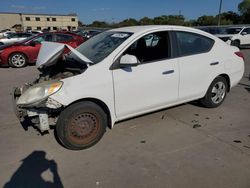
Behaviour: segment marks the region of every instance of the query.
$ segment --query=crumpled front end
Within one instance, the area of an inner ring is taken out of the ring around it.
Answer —
[[[30,120],[31,123],[42,132],[48,131],[51,127],[55,126],[59,115],[63,108],[63,105],[54,100],[49,97],[42,101],[36,102],[32,104],[22,105],[18,105],[18,101],[23,94],[29,87],[28,85],[23,85],[25,86],[15,88],[13,94],[13,105],[16,115],[22,124],[25,120]]]

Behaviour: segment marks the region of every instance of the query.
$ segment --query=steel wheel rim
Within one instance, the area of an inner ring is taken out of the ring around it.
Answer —
[[[95,114],[94,114],[86,112],[78,114],[71,118],[67,127],[67,133],[68,139],[72,142],[76,144],[82,145],[85,144],[89,144],[94,141],[97,137],[100,129],[101,127],[99,119],[97,118]]]
[[[218,82],[213,86],[212,90],[211,94],[212,94],[211,100],[212,98],[213,103],[218,104],[222,102],[226,94],[226,84],[225,86],[224,82]]]
[[[22,67],[25,63],[26,59],[25,58],[22,54],[16,54],[11,57],[11,61],[12,65],[13,65],[17,67]]]

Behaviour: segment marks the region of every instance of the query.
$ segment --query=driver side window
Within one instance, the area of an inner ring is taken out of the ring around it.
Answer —
[[[169,36],[168,32],[163,31],[165,32],[157,32],[150,34],[147,35],[141,38],[135,42],[125,51],[123,55],[127,54],[136,56],[140,63],[146,63],[164,59],[170,58],[170,45]]]
[[[34,42],[40,43],[44,41],[52,41],[52,35],[50,34],[42,36],[41,36],[33,40],[36,41]]]
[[[245,32],[246,34],[250,34],[250,28],[245,28],[242,32],[242,33]]]

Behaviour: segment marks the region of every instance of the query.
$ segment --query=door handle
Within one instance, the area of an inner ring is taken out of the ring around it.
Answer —
[[[168,70],[161,73],[164,75],[170,74],[174,73],[174,70]]]
[[[209,64],[212,66],[217,65],[220,63],[218,62],[214,62]]]

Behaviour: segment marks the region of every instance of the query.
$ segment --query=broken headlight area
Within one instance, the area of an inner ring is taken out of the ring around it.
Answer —
[[[51,95],[59,91],[61,88],[63,84],[63,82],[59,81],[54,81],[50,82],[44,82],[37,84],[31,86],[25,90],[24,90],[20,96],[17,101],[17,105],[21,107],[30,107],[35,106],[42,102],[46,99]]]
[[[56,101],[48,97],[42,100],[42,99],[44,95],[41,95],[41,98],[34,97],[32,98],[33,103],[30,103],[31,99],[27,99],[27,103],[23,103],[26,99],[25,95],[29,95],[33,93],[34,92],[28,93],[31,91],[29,91],[31,87],[27,89],[25,85],[24,87],[20,88],[16,88],[14,91],[13,100],[14,98],[14,108],[16,112],[16,114],[26,131],[28,126],[33,126],[39,130],[41,132],[43,132],[49,130],[51,126],[54,126],[61,111],[62,111],[63,105]],[[49,90],[48,87],[44,87],[48,90]]]

